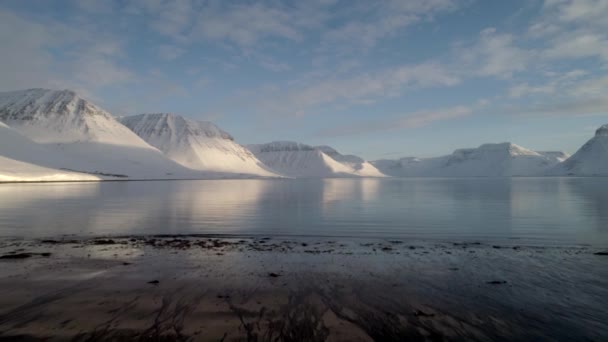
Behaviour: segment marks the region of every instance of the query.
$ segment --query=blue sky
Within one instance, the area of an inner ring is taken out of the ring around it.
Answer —
[[[444,155],[457,148],[478,146],[483,143],[510,141],[535,150],[564,150],[572,153],[593,135],[594,129],[608,121],[608,0],[536,0],[518,1],[445,0],[361,1],[357,0],[263,1],[64,0],[7,0],[0,2],[0,43],[2,47],[0,91],[39,87],[74,89],[116,115],[127,115],[145,112],[171,112],[197,119],[213,121],[245,144],[282,140],[294,140],[311,144],[330,144],[344,153],[356,153],[368,159]]]

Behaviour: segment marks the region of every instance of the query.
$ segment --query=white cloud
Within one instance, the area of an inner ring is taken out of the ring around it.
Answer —
[[[281,62],[270,59],[264,59],[259,62],[262,67],[269,70],[276,72],[280,72],[289,70],[291,69],[289,65],[290,64],[284,63],[286,62]]]
[[[53,61],[53,56],[45,49],[54,43],[53,29],[39,24],[31,23],[7,11],[0,11],[0,42],[2,42],[2,61],[0,65],[0,90],[12,90],[48,84],[48,80],[52,78],[49,68]],[[19,31],[19,35],[14,34]]]
[[[135,80],[135,75],[128,69],[120,66],[113,62],[105,58],[83,54],[80,58],[73,62],[73,68],[76,81],[90,89],[94,89],[100,87],[115,85]]]
[[[80,9],[86,12],[96,14],[106,14],[114,12],[113,1],[84,0],[74,0],[73,3]]]
[[[544,4],[545,10],[553,13],[550,13],[559,20],[565,22],[581,22],[588,25],[593,24],[605,27],[608,27],[608,23],[606,19],[608,12],[608,0],[546,0]]]
[[[531,115],[568,116],[573,116],[588,115],[601,114],[605,115],[608,114],[608,99],[604,98],[593,98],[591,99],[569,99],[556,101],[552,101],[528,107],[518,108],[510,111],[522,114]]]
[[[174,45],[170,45],[164,44],[165,45],[160,45],[158,48],[159,57],[162,59],[169,61],[173,60],[179,57],[185,53],[186,51],[185,49]]]
[[[417,14],[426,14],[433,13],[438,11],[447,10],[453,10],[459,6],[459,2],[454,0],[410,0],[406,1],[402,0],[388,0],[387,3],[389,9],[392,10]]]
[[[328,31],[324,36],[324,44],[333,46],[336,44],[348,44],[348,50],[359,48],[368,49],[374,47],[379,39],[386,37],[400,29],[418,21],[419,19],[412,15],[399,14],[389,16],[381,20],[368,23],[356,22],[350,22],[338,28]]]
[[[459,51],[460,57],[473,71],[475,74],[483,76],[494,76],[502,78],[508,78],[517,72],[525,71],[534,51],[525,50],[518,47],[515,43],[515,37],[510,34],[506,34],[498,33],[493,27],[482,30],[479,36],[479,40],[472,46],[467,46],[461,47]]]
[[[604,61],[608,61],[608,16],[608,0],[545,0],[541,15],[528,31],[529,37],[539,39],[539,43],[542,47],[542,57],[546,59],[574,59],[594,57]]]
[[[589,74],[586,70],[577,69],[568,71],[562,72],[548,71],[543,74],[544,78],[543,80],[535,85],[531,85],[526,82],[520,83],[513,85],[509,88],[509,96],[512,98],[517,98],[528,97],[534,95],[552,95],[558,93],[564,94],[562,96],[570,96],[574,93],[573,88],[584,82],[583,78]]]
[[[494,27],[483,30],[475,44],[462,44],[458,50],[460,57],[474,74],[481,76],[489,76],[508,79],[525,71],[534,71],[549,67],[557,61],[587,58],[596,58],[601,61],[608,62],[608,19],[608,0],[545,0],[539,17],[534,19],[526,34],[519,36],[508,33],[499,33]],[[554,91],[555,85],[531,86],[527,84],[521,84],[510,88],[510,96],[518,97],[528,93],[549,94]]]
[[[226,9],[221,9],[214,11],[204,11],[200,13],[192,34],[196,37],[201,37],[214,40],[227,41],[234,43],[242,47],[249,47],[255,44],[261,39],[271,37],[292,40],[297,40],[301,38],[301,35],[294,26],[292,21],[294,13],[289,12],[280,8],[270,7],[259,3],[257,4],[251,4],[233,5]]]
[[[365,2],[358,7],[353,5],[352,15],[358,16],[360,19],[348,20],[343,24],[322,32],[322,38],[320,53],[332,53],[338,55],[344,55],[356,51],[360,53],[361,49],[366,50],[373,48],[382,39],[393,36],[410,26],[425,20],[432,19],[434,15],[458,8],[458,1],[450,0],[411,0],[407,1],[397,0],[391,0],[380,2]]]
[[[544,51],[544,55],[549,58],[559,58],[557,59],[572,58],[598,57],[604,60],[608,61],[608,37],[603,34],[581,31],[575,31],[562,34],[556,37],[552,41],[552,46]]]
[[[528,96],[536,94],[547,95],[534,98],[533,104],[527,104],[516,106],[507,106],[507,112],[520,114],[533,115],[555,115],[559,116],[570,115],[608,114],[608,98],[606,98],[605,93],[608,88],[608,76],[592,76],[580,70],[574,70],[561,74],[553,75],[551,79],[545,84],[534,86],[529,86],[526,84],[519,85],[511,88],[511,94],[515,96]],[[554,94],[559,94],[559,97],[555,97]]]
[[[211,80],[206,77],[200,77],[193,83],[196,88],[201,88],[205,87],[211,83]]]
[[[92,33],[80,27],[74,28],[55,21],[37,22],[5,10],[0,10],[0,39],[3,49],[0,67],[0,90],[11,90],[35,87],[70,88],[81,92],[92,99],[97,88],[133,81],[136,77],[132,72],[119,65],[118,61],[124,54],[120,38],[107,37],[97,32]]]
[[[451,108],[432,111],[425,111],[417,112],[412,115],[399,120],[396,124],[396,128],[416,128],[424,126],[436,121],[450,120],[453,119],[468,116],[472,114],[472,109],[465,106],[457,106]]]
[[[523,83],[511,87],[509,90],[509,96],[513,98],[518,98],[535,94],[550,94],[554,93],[556,89],[554,83],[544,85],[536,86],[531,86],[527,83]]]
[[[588,79],[575,85],[571,92],[573,96],[584,98],[605,98],[608,87],[608,76],[603,76],[595,78]]]
[[[196,12],[193,0],[179,0],[175,1],[161,0],[130,0],[123,11],[128,14],[141,16],[146,19],[148,26],[154,31],[164,36],[172,38],[182,43],[188,40],[187,35],[195,16]]]

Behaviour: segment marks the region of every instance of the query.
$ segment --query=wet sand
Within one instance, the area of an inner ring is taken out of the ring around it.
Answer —
[[[42,240],[0,240],[0,340],[101,341],[112,340],[249,341],[276,341],[531,340],[608,340],[608,259],[606,250],[586,246],[548,247],[521,245],[515,240],[502,244],[491,244],[472,241],[420,241],[353,239],[180,236],[142,236],[84,239],[70,237]]]

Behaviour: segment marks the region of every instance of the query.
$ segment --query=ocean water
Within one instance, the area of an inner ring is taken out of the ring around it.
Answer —
[[[91,236],[160,234],[206,234],[264,236],[298,236],[502,241],[524,241],[531,244],[608,246],[608,178],[536,178],[386,179],[261,180],[147,181],[128,182],[29,184],[0,184],[0,237],[48,237],[64,235]]]

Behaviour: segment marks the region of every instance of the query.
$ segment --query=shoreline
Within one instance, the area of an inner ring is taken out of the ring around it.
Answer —
[[[48,183],[52,184],[65,183],[94,183],[117,182],[142,182],[149,181],[153,182],[168,181],[199,181],[222,180],[312,180],[335,179],[425,179],[433,179],[437,180],[444,179],[521,179],[552,178],[565,178],[569,179],[584,178],[608,178],[608,175],[566,175],[556,176],[552,175],[540,176],[481,176],[459,177],[400,177],[392,176],[378,177],[364,176],[342,177],[299,178],[279,177],[266,177],[253,175],[250,177],[233,177],[229,176],[225,177],[209,178],[169,178],[139,179],[110,179],[88,180],[73,180],[25,181],[0,181],[0,185],[5,184],[27,184]]]
[[[0,339],[38,340],[175,339],[239,341],[244,340],[283,340],[336,341],[470,339],[599,339],[608,336],[608,314],[602,304],[608,293],[608,256],[594,254],[603,250],[590,247],[538,247],[495,245],[481,242],[421,243],[405,240],[313,238],[175,236],[175,235],[144,236],[15,240],[0,239],[0,255],[31,254],[20,258],[0,260]]]
[[[323,243],[335,241],[349,242],[352,246],[358,243],[370,245],[375,244],[398,244],[425,246],[473,246],[501,248],[554,249],[578,249],[582,251],[593,252],[608,250],[608,244],[594,244],[587,242],[578,242],[574,243],[561,240],[548,240],[544,238],[488,236],[462,236],[462,234],[455,234],[451,236],[420,236],[420,234],[404,235],[388,235],[383,237],[360,235],[328,235],[276,234],[258,233],[254,234],[238,233],[153,233],[145,234],[132,233],[128,234],[70,234],[23,236],[0,236],[0,248],[9,241],[28,244],[32,246],[50,244],[62,245],[67,244],[79,244],[84,245],[93,244],[97,240],[116,240],[116,244],[128,244],[134,241],[144,241],[152,239],[167,240],[175,239],[192,240],[240,240],[255,241],[265,240],[288,241],[292,240],[301,241],[313,241],[317,243]]]

